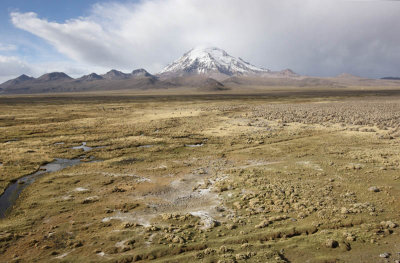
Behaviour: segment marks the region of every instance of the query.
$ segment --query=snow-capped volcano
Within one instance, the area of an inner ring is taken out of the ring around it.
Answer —
[[[171,75],[182,76],[192,74],[213,75],[220,74],[228,76],[243,75],[247,75],[270,72],[270,70],[259,68],[247,62],[240,58],[236,58],[230,55],[224,50],[214,47],[209,47],[205,48],[195,48],[186,53],[180,58],[162,70],[159,74],[162,75]]]

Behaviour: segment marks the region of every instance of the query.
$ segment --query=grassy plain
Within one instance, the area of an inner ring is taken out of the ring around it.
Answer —
[[[400,259],[400,237],[397,225],[400,221],[400,96],[397,91],[364,93],[361,88],[351,93],[327,91],[317,92],[246,95],[209,95],[159,96],[152,94],[65,95],[0,97],[0,193],[14,180],[36,171],[40,166],[57,158],[81,158],[86,162],[92,155],[97,162],[87,162],[42,177],[25,189],[6,219],[0,219],[0,262],[188,262],[393,262]],[[71,148],[84,142],[91,147],[103,146],[86,152]],[[389,252],[388,260],[379,256]]]

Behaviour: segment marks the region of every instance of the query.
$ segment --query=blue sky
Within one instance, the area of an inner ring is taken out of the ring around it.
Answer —
[[[28,32],[21,30],[15,28],[11,21],[10,16],[10,12],[19,12],[23,13],[28,12],[34,12],[52,21],[62,22],[71,18],[87,15],[90,11],[92,5],[104,1],[94,0],[67,0],[69,1],[61,0],[0,0],[0,22],[2,26],[0,28],[0,33],[3,43],[17,43],[21,44],[22,41],[31,41],[47,51],[52,48],[39,38]]]
[[[237,57],[241,57],[255,65],[273,70],[289,68],[300,74],[318,76],[334,76],[344,72],[365,77],[400,76],[400,1],[366,0],[218,0],[116,0],[112,1],[96,0],[0,0],[0,82],[24,74],[36,77],[52,71],[63,71],[75,78],[92,72],[103,73],[113,68],[127,72],[137,68],[144,68],[152,73],[156,73],[190,49],[197,46],[216,46]]]
[[[56,48],[45,40],[27,31],[16,28],[11,21],[10,14],[13,12],[21,12],[19,13],[33,12],[39,14],[41,18],[61,23],[65,22],[66,20],[89,15],[93,5],[109,2],[105,0],[15,0],[1,0],[0,3],[0,34],[0,55],[7,56],[17,57],[28,63],[49,63],[54,62],[57,64],[70,63],[74,62],[69,57],[57,51]],[[37,72],[26,72],[27,74],[36,75],[52,70],[50,69]],[[0,82],[14,76],[0,76]],[[128,0],[131,2],[136,2],[133,0]],[[128,1],[118,1],[123,3]]]

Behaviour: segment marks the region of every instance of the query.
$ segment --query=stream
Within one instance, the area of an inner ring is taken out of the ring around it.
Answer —
[[[4,192],[0,197],[0,218],[5,218],[11,207],[14,205],[22,191],[24,189],[31,184],[37,179],[43,175],[48,173],[55,172],[62,170],[68,167],[72,167],[81,163],[81,159],[61,159],[57,158],[52,162],[41,166],[39,170],[31,174],[22,177],[8,185]]]

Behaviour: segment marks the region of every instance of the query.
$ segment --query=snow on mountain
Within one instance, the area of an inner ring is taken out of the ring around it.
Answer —
[[[93,81],[105,79],[103,77],[95,73],[90,73],[92,74],[82,76],[82,77],[76,80],[80,81]]]
[[[142,68],[134,70],[133,70],[131,74],[132,77],[153,77],[153,75],[152,75],[144,69]]]
[[[186,53],[180,58],[162,70],[159,74],[162,75],[174,75],[181,76],[191,74],[201,74],[205,75],[214,74],[221,74],[229,76],[240,75],[247,75],[270,72],[270,70],[265,69],[254,66],[240,58],[236,58],[230,55],[224,50],[214,47],[209,47],[205,48],[195,48]]]

